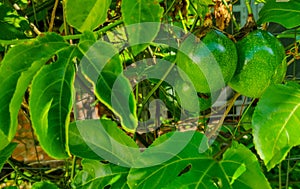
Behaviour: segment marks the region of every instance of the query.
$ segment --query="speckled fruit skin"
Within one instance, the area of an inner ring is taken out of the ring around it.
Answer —
[[[193,36],[184,40],[177,54],[177,65],[181,70],[178,72],[181,74],[186,74],[190,79],[193,83],[196,91],[202,93],[210,93],[218,90],[225,86],[229,80],[233,77],[236,68],[237,62],[237,53],[235,45],[228,37],[221,32],[216,30],[210,30],[206,35],[201,41],[197,41]]]
[[[286,72],[286,62],[284,61],[285,53],[284,48],[278,39],[274,37],[271,33],[261,30],[257,30],[250,33],[236,44],[238,53],[238,63],[235,75],[229,83],[229,86],[241,94],[249,97],[258,98],[262,95],[265,90],[270,84],[282,82]]]

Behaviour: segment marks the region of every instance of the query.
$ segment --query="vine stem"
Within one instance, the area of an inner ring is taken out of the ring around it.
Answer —
[[[223,123],[225,119],[229,113],[234,104],[234,103],[236,100],[240,95],[239,93],[236,93],[232,99],[230,101],[227,108],[226,109],[224,113],[220,119],[217,125],[213,127],[211,131],[209,131],[206,135],[207,138],[210,139],[214,136],[223,124]]]
[[[245,0],[245,2],[249,16],[251,14],[253,14],[253,12],[250,4],[250,0]]]
[[[73,156],[72,163],[71,176],[71,180],[72,182],[74,178],[76,173],[76,163],[77,157],[75,156]]]
[[[16,45],[22,43],[30,42],[36,39],[34,38],[30,39],[24,39],[6,40],[0,40],[0,45],[6,46],[7,45]],[[115,27],[119,25],[123,24],[123,20],[119,20],[102,28],[94,32],[96,35],[100,35],[102,33],[106,32]],[[69,40],[78,39],[83,35],[81,34],[74,34],[76,35],[71,35],[61,36],[65,39],[63,40]]]
[[[20,171],[17,166],[16,167],[12,161],[8,159],[7,162],[13,169],[14,171],[22,177],[30,181],[31,182],[37,182],[41,180],[37,180],[32,178],[28,176],[27,176]]]
[[[51,14],[51,18],[48,30],[50,33],[53,29],[55,19],[56,11],[59,1],[60,0],[55,0],[55,3]]]
[[[142,110],[144,106],[148,101],[150,98],[159,87],[168,75],[172,69],[174,67],[175,63],[172,63],[172,64],[168,69],[161,79],[160,80],[152,89],[147,95],[143,101],[142,104],[142,106],[139,110],[137,115],[138,115],[139,118],[142,112]]]
[[[278,168],[278,174],[279,176],[278,181],[279,189],[282,189],[282,181],[281,176],[282,178],[281,169],[281,163],[279,163]]]

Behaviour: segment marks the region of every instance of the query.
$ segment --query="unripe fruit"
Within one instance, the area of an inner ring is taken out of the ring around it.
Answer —
[[[286,69],[286,63],[284,59],[285,55],[284,48],[278,39],[268,32],[261,30],[255,30],[247,35],[246,37],[236,43],[238,54],[238,63],[236,71],[234,76],[230,82],[229,81],[229,86],[238,92],[245,96],[257,98],[261,96],[265,90],[269,85],[274,83],[278,83],[282,81],[285,75]]]
[[[177,55],[177,64],[180,69],[179,72],[182,75],[187,75],[192,82],[194,86],[196,91],[202,93],[210,93],[218,90],[225,86],[225,85],[233,76],[236,68],[237,62],[237,54],[235,44],[225,35],[221,32],[216,30],[210,30],[206,35],[201,41],[197,40],[194,36],[190,36],[183,42]]]

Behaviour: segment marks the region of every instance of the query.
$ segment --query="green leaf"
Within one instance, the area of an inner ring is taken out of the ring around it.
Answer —
[[[30,28],[29,23],[27,19],[18,15],[17,11],[13,9],[7,5],[2,3],[0,3],[0,29],[1,27],[0,34],[0,40],[22,39],[27,38],[26,34],[30,34]],[[0,52],[5,50],[5,47],[0,44]]]
[[[50,182],[44,181],[40,181],[42,182],[37,182],[32,185],[32,189],[45,189],[43,188],[52,189],[58,189],[58,187],[54,184]]]
[[[283,160],[292,147],[300,144],[299,132],[300,114],[300,89],[292,86],[282,85],[276,85],[268,88],[264,94],[261,98],[255,110],[252,122],[253,124],[253,134],[255,147],[258,153],[263,160],[269,171],[272,168]]]
[[[72,61],[77,52],[77,48],[74,46],[70,46],[70,47],[58,53],[56,62],[46,65],[41,69],[35,77],[32,83],[29,104],[32,122],[33,127],[40,143],[44,150],[51,156],[60,159],[68,157],[67,138],[69,121],[73,103],[72,100],[74,93],[73,85],[75,74],[75,67]]]
[[[261,169],[259,162],[254,154],[247,148],[244,145],[234,142],[231,148],[226,151],[223,156],[223,160],[220,163],[221,169],[224,170],[229,177],[231,181],[229,182],[233,182],[232,188],[237,189],[241,188],[245,189],[262,188],[267,189],[271,189],[271,188]]]
[[[91,188],[105,188],[109,186],[112,188],[124,189],[128,187],[126,183],[126,178],[130,169],[119,166],[113,164],[107,163],[106,164],[95,160],[83,159],[82,162],[83,170],[78,173],[74,179],[73,183],[71,184],[76,188],[80,189]]]
[[[290,38],[298,40],[296,41],[300,40],[300,28],[296,29],[293,29],[287,30],[283,32],[278,35],[277,34],[277,38]]]
[[[98,41],[90,47],[85,54],[86,49],[81,49],[84,55],[81,61],[80,66],[82,68],[82,72],[86,77],[93,85],[95,89],[95,94],[98,99],[120,118],[122,126],[125,130],[129,132],[133,132],[137,126],[136,104],[132,90],[131,86],[127,78],[122,74],[123,68],[119,56],[118,52],[112,44],[102,41]]]
[[[129,167],[133,165],[139,153],[139,149],[133,139],[126,135],[121,129],[117,127],[116,123],[110,120],[102,120],[81,120],[71,124],[70,127],[70,135],[69,133],[70,140],[69,144],[71,153],[75,155],[83,158],[96,159],[104,159],[116,164]]]
[[[128,176],[128,183],[131,188],[197,188],[241,188],[245,189],[260,188],[270,188],[270,187],[266,179],[262,173],[258,162],[254,154],[244,146],[233,142],[233,146],[224,153],[223,158],[224,159],[219,162],[213,159],[211,155],[207,152],[201,153],[203,149],[201,145],[207,143],[206,139],[202,133],[195,132],[193,137],[181,152],[172,154],[173,158],[158,165],[153,167],[137,168],[131,169]],[[171,134],[169,133],[160,137],[154,142],[154,146],[151,146],[142,153],[138,160],[145,158],[154,151],[157,154],[155,146],[163,143],[169,140]],[[170,148],[175,148],[179,145],[186,142],[186,134],[193,131],[189,131],[184,133],[178,133],[182,135],[181,140],[176,140],[176,144],[171,146],[166,145],[165,149],[161,148],[161,154],[151,157],[152,158],[162,158]],[[152,161],[149,157],[148,161]]]
[[[239,178],[246,170],[246,166],[243,164],[241,164],[236,170],[233,175],[231,180],[230,184],[233,184],[237,178]]]
[[[27,88],[31,81],[34,76],[49,59],[56,53],[62,49],[68,46],[68,44],[64,42],[62,38],[56,34],[52,33],[46,33],[46,34],[32,41],[12,47],[5,56],[1,63],[0,70],[0,117],[0,135],[4,135],[4,140],[0,139],[0,141],[5,143],[0,145],[0,150],[4,148],[13,138],[15,134],[17,126],[17,121],[18,112],[20,108],[22,101],[23,96]]]
[[[107,13],[108,10],[111,3],[111,0],[91,0],[87,1],[77,0],[66,0],[65,12],[66,14],[67,22],[79,31],[82,32],[86,30],[94,30],[106,21]]]
[[[127,0],[123,0],[121,6],[122,15],[124,19],[125,24],[129,42],[132,48],[133,54],[137,55],[141,51],[145,50],[149,43],[154,40],[159,31],[160,25],[160,19],[163,14],[163,8],[159,4],[158,0],[143,0],[137,1]]]
[[[84,158],[92,159],[97,160],[101,160],[103,159],[90,148],[81,134],[77,127],[77,122],[72,122],[71,124],[70,122],[68,134],[69,133],[68,137],[69,139],[69,143],[68,141],[70,153],[79,157]],[[86,124],[85,128],[88,130],[93,130],[93,128],[91,128],[91,124]],[[98,143],[98,140],[97,140],[93,142],[96,144]],[[94,132],[96,131],[92,131],[90,132]],[[90,144],[92,143],[91,141]]]
[[[0,39],[7,39],[26,38],[25,32],[30,29],[29,23],[27,19],[18,15],[17,11],[8,6],[8,5],[0,3],[0,24],[1,28],[0,33]]]
[[[81,49],[81,51],[86,52],[87,52],[92,45],[97,41],[97,38],[95,34],[91,31],[88,30],[83,32],[80,38],[79,49]],[[84,52],[83,54],[85,54]]]
[[[3,166],[8,159],[10,157],[17,145],[17,143],[11,143],[4,148],[5,149],[0,150],[0,173],[1,171],[3,167]]]
[[[263,7],[259,13],[259,17],[258,24],[261,24],[267,22],[273,22],[278,23],[285,27],[289,29],[295,27],[300,26],[300,18],[299,20],[300,14],[300,1],[298,0],[291,0],[283,2],[279,2],[276,0],[268,0]]]

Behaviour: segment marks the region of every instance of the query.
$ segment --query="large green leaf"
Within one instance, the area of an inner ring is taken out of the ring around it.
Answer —
[[[41,145],[46,152],[53,157],[58,158],[64,158],[68,157],[67,138],[69,121],[73,103],[72,101],[74,93],[73,84],[75,73],[75,67],[72,61],[77,52],[77,48],[70,46],[70,47],[58,53],[56,62],[46,65],[38,72],[32,83],[29,103],[32,122],[33,127]]]
[[[149,43],[153,41],[156,35],[158,34],[160,26],[160,18],[162,17],[163,11],[162,7],[159,6],[159,1],[155,0],[142,0],[138,1],[126,0],[122,0],[121,10],[129,40],[130,45],[132,46],[132,50],[135,55],[142,51],[147,47]]]
[[[111,0],[91,0],[87,1],[77,0],[66,0],[66,4],[65,9],[66,14],[67,22],[81,32],[82,32],[86,30],[93,30],[106,21],[107,13],[109,7],[111,3]]]
[[[122,74],[123,68],[119,56],[118,52],[112,44],[102,41],[96,41],[85,53],[86,49],[80,49],[84,55],[81,61],[80,66],[83,73],[93,85],[95,89],[95,94],[99,100],[115,113],[120,118],[122,126],[125,130],[129,132],[133,132],[137,126],[136,104],[132,90],[131,86],[127,78]]]
[[[269,170],[282,161],[286,156],[292,147],[300,144],[299,130],[300,118],[300,89],[292,86],[282,85],[274,85],[276,86],[269,87],[261,98],[255,110],[252,121],[253,127],[253,134],[255,147],[257,151],[260,156],[264,161],[268,169]]]
[[[1,173],[1,169],[3,168],[3,166],[9,157],[10,157],[17,145],[17,143],[10,143],[9,145],[4,148],[5,149],[0,150],[0,171]]]
[[[0,135],[5,138],[0,140],[0,150],[4,148],[13,138],[15,134],[17,126],[17,120],[18,112],[20,108],[23,96],[26,90],[32,79],[39,69],[56,53],[62,49],[68,46],[68,44],[64,42],[62,38],[56,34],[52,33],[47,33],[44,35],[39,37],[33,41],[28,42],[11,48],[5,56],[1,63],[0,70]]]
[[[105,188],[109,186],[111,186],[108,188],[114,188],[123,189],[128,188],[126,181],[126,178],[130,169],[126,168],[109,163],[103,163],[95,160],[83,159],[82,162],[83,170],[78,173],[74,179],[73,183],[72,184],[74,188],[82,189],[89,188]]]
[[[281,1],[273,0],[268,0],[263,7],[259,13],[259,18],[258,22],[259,24],[267,22],[273,22],[278,23],[282,25],[287,28],[291,28],[295,27],[300,26],[300,18],[299,20],[300,14],[300,1],[298,0]]]
[[[133,165],[139,153],[139,149],[133,139],[126,135],[121,129],[117,127],[116,123],[110,120],[104,120],[81,120],[71,124],[70,129],[69,136],[70,140],[69,144],[71,153],[80,157],[92,159],[104,159],[116,164],[129,167]]]
[[[223,155],[223,159],[219,162],[213,159],[211,155],[208,152],[200,153],[204,148],[203,144],[206,140],[202,134],[196,132],[191,140],[179,154],[173,154],[173,158],[159,165],[151,167],[131,169],[128,178],[128,183],[131,188],[159,188],[163,187],[168,188],[250,188],[270,188],[270,187],[266,179],[262,173],[258,162],[254,154],[241,144],[233,143],[233,146]],[[138,159],[142,159],[149,155],[156,145],[163,143],[170,137],[170,134],[166,134],[157,139],[152,146],[142,153],[141,157]],[[162,153],[173,146],[166,146],[166,149],[162,150],[160,156],[151,158],[161,158],[164,154]],[[182,137],[182,140],[178,140],[176,144],[179,145],[184,142],[185,137]],[[182,132],[182,136],[187,135]]]

